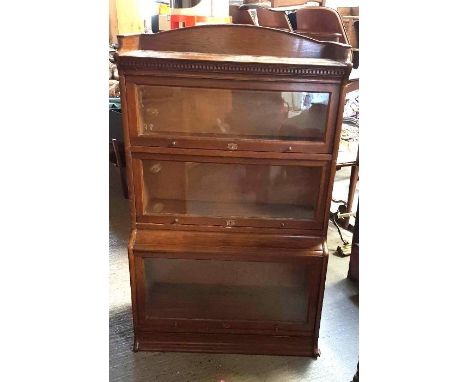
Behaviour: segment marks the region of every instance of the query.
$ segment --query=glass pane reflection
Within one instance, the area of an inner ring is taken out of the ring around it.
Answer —
[[[303,265],[251,262],[175,259],[158,259],[144,258],[146,310],[147,318],[181,318],[282,321],[295,322],[306,322],[308,307],[308,271]]]
[[[146,215],[169,214],[183,214],[197,216],[257,218],[290,218],[306,220],[313,220],[320,183],[321,167],[260,165],[244,164],[226,164],[168,161],[143,160],[144,193],[144,210]]]
[[[201,136],[295,140],[323,141],[325,130],[330,93],[263,91],[219,89],[191,88],[141,85],[138,90],[140,117],[140,134],[146,135],[163,134],[194,136]]]

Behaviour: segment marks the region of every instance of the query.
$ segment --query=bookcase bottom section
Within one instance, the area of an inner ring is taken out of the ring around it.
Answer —
[[[308,296],[305,288],[271,288],[255,286],[203,285],[179,283],[181,284],[154,284],[147,298],[147,317],[171,319],[175,317],[184,319],[197,318],[216,320],[236,320],[283,321],[305,323],[307,320]]]
[[[224,334],[179,333],[149,332],[140,332],[135,334],[134,351],[186,352],[219,353],[273,355],[306,356],[315,358],[321,355],[316,342],[312,336],[279,336]]]

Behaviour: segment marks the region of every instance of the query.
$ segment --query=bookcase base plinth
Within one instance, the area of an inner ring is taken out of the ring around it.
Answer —
[[[210,334],[196,333],[170,333],[166,332],[154,333],[156,332],[147,333],[143,332],[135,335],[135,351],[181,352],[221,353],[242,354],[272,355],[295,356],[303,356],[316,358],[320,355],[320,351],[314,343],[313,337],[305,336],[275,336],[253,335]]]

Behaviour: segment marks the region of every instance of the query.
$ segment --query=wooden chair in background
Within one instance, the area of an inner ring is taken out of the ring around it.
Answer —
[[[349,43],[352,47],[353,57],[353,67],[358,69],[359,63],[359,7],[338,7],[337,10],[341,17],[345,31],[346,31]]]
[[[340,16],[337,11],[331,8],[323,7],[308,7],[297,10],[296,14],[297,28],[296,33],[322,41],[334,41],[346,44],[348,44],[348,38],[344,29]]]
[[[358,146],[355,160],[350,161],[342,162],[338,159],[338,163],[336,165],[336,170],[338,171],[345,167],[351,167],[350,181],[348,190],[348,194],[345,211],[343,211],[347,214],[351,214],[358,180],[359,180],[359,146]],[[349,93],[359,89],[359,78],[351,78],[345,86],[345,93]],[[343,228],[348,229],[350,217],[346,217],[339,223]]]
[[[243,9],[238,5],[230,5],[229,8],[229,14],[232,18],[232,23],[235,24],[240,24],[255,25],[255,22],[251,15],[247,9]]]
[[[262,7],[256,7],[256,11],[258,23],[259,26],[274,28],[279,29],[290,32],[294,30],[293,29],[287,16],[284,12],[273,11],[269,9]]]
[[[307,4],[307,0],[271,0],[270,3],[272,8],[279,7],[284,7],[303,6],[306,2]],[[318,7],[319,6],[325,6],[326,0],[314,0],[310,2],[312,3],[316,3]],[[246,0],[251,3],[255,2],[254,0],[250,1]],[[257,0],[258,3],[261,0]],[[244,1],[245,4],[247,2],[245,1]]]

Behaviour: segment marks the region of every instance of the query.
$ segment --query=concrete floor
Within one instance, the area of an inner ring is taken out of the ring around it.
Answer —
[[[349,258],[339,258],[331,253],[341,243],[335,227],[330,224],[328,236],[330,255],[322,316],[319,344],[322,354],[317,360],[301,357],[261,356],[221,354],[159,353],[132,352],[133,341],[130,291],[126,245],[129,233],[130,221],[127,202],[122,196],[117,169],[111,167],[110,172],[110,239],[110,281],[110,381],[159,382],[214,382],[218,381],[233,382],[294,382],[303,381],[348,382],[352,380],[358,359],[358,285],[346,278],[348,268]],[[349,174],[349,168],[337,172],[334,191],[334,199],[346,199]],[[345,230],[345,238],[351,237]]]

